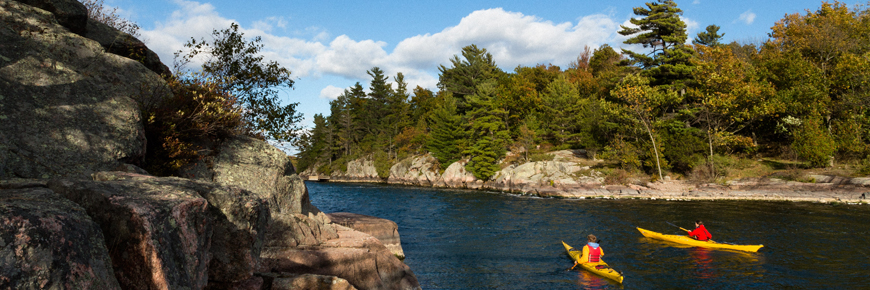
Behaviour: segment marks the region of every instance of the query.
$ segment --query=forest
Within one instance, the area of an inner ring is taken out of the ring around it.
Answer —
[[[816,10],[787,15],[772,26],[766,40],[755,43],[721,42],[725,33],[715,24],[690,39],[676,2],[660,0],[635,8],[631,27],[624,26],[617,32],[630,38],[624,43],[644,46],[645,54],[604,45],[596,48],[578,47],[578,58],[565,68],[548,64],[515,67],[512,72],[500,69],[485,48],[472,44],[465,47],[445,65],[441,64],[437,92],[419,87],[409,89],[401,73],[388,77],[378,66],[366,71],[371,78],[367,91],[359,82],[330,103],[330,115],[314,115],[314,126],[296,139],[298,172],[311,168],[322,175],[344,170],[348,161],[363,157],[372,159],[380,177],[387,178],[390,166],[410,156],[430,153],[440,162],[441,170],[457,160],[467,160],[466,169],[483,181],[507,165],[552,159],[548,152],[565,149],[584,149],[589,157],[605,161],[611,174],[643,175],[654,181],[670,175],[709,180],[727,175],[728,169],[767,159],[798,168],[830,168],[840,163],[852,166],[854,174],[870,174],[870,38],[870,11],[864,6],[849,7],[841,2],[824,3]]]

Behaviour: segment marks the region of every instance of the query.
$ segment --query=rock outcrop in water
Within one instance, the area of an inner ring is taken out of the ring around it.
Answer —
[[[135,165],[145,157],[145,136],[137,100],[161,99],[171,94],[160,75],[169,70],[137,39],[98,23],[90,23],[76,0],[0,0],[0,255],[0,289],[420,289],[415,276],[382,242],[370,235],[334,223],[309,202],[307,189],[284,153],[264,141],[245,137],[234,137],[209,149],[214,153],[178,173],[184,177],[154,177]]]

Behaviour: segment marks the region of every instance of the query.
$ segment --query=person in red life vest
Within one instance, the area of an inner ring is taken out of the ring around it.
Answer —
[[[700,241],[706,241],[711,240],[712,236],[707,230],[703,224],[703,222],[699,220],[698,219],[695,223],[696,228],[693,230],[688,232],[688,236]]]
[[[583,262],[582,263],[597,263],[601,261],[601,257],[605,254],[597,242],[599,240],[593,235],[591,234],[587,236],[588,243],[582,249],[582,254],[579,260]],[[571,269],[577,266],[581,262],[575,261],[574,265]]]

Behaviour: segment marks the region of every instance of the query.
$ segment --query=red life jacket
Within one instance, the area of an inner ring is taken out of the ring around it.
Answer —
[[[589,255],[588,262],[599,262],[600,260],[601,252],[601,248],[599,247],[594,248],[590,246],[586,245],[589,249]]]
[[[689,236],[696,238],[698,240],[703,241],[707,241],[712,238],[712,236],[706,229],[704,225],[699,225],[696,229],[690,232],[689,231]]]

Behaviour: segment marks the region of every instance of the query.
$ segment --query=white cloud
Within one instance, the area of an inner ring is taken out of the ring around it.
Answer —
[[[747,12],[742,13],[736,21],[744,22],[748,25],[753,23],[757,15],[750,10],[745,11]]]
[[[471,44],[487,49],[501,68],[510,71],[518,65],[552,64],[566,66],[580,54],[585,46],[596,48],[602,44],[619,42],[624,38],[616,33],[620,26],[609,15],[599,14],[580,17],[574,22],[555,23],[536,17],[497,8],[475,11],[461,19],[458,24],[434,33],[409,37],[399,42],[391,52],[386,51],[387,43],[369,39],[357,40],[345,34],[329,39],[329,32],[315,26],[287,32],[297,37],[278,35],[278,31],[286,31],[287,21],[279,17],[270,17],[239,27],[248,39],[260,35],[264,47],[263,54],[267,60],[277,61],[291,70],[295,77],[337,77],[366,84],[370,78],[365,72],[375,66],[380,67],[390,79],[398,72],[402,72],[410,90],[418,86],[434,90],[438,80],[437,66],[441,64],[449,65],[450,58],[461,53],[461,48]],[[236,20],[224,18],[217,13],[214,6],[192,1],[174,0],[179,7],[169,18],[156,24],[154,29],[141,31],[151,49],[158,53],[165,63],[172,64],[173,52],[180,50],[190,38],[210,40],[213,29],[226,29]],[[330,85],[320,90],[320,97],[331,99],[336,97],[344,90]],[[298,37],[301,33],[310,36],[308,40]]]
[[[286,28],[288,22],[282,17],[269,17],[262,20],[255,21],[252,25],[253,29],[255,29],[269,32],[275,27],[282,28]]]
[[[612,40],[618,27],[617,23],[607,16],[598,14],[580,18],[577,23],[555,23],[519,13],[505,11],[500,8],[476,11],[463,18],[458,25],[447,28],[438,33],[414,36],[406,39],[396,46],[393,56],[396,61],[420,69],[433,68],[440,64],[449,64],[449,59],[454,55],[460,54],[462,47],[473,44],[486,49],[492,54],[496,63],[504,69],[510,70],[518,65],[534,65],[540,63],[549,63],[565,65],[576,58],[586,45],[595,47]]]
[[[320,93],[320,97],[323,98],[332,100],[337,99],[337,97],[344,93],[344,89],[330,85],[328,85],[328,86],[322,89]]]
[[[695,0],[691,3],[696,5],[699,4],[700,4],[700,0]]]

